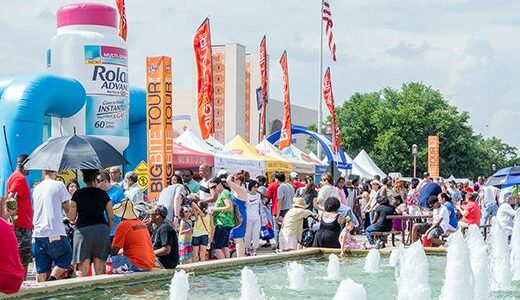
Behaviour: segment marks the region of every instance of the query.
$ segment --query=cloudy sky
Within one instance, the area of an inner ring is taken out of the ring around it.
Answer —
[[[399,87],[403,82],[420,81],[441,91],[451,103],[470,113],[472,123],[477,133],[487,136],[496,136],[515,146],[520,147],[520,140],[515,122],[519,119],[520,71],[520,1],[504,0],[445,0],[441,1],[421,0],[396,1],[382,0],[331,0],[338,61],[331,64],[329,51],[324,52],[324,64],[332,67],[333,85],[336,101],[342,102],[353,93],[378,90],[385,86]],[[206,16],[210,16],[213,44],[238,43],[245,45],[248,52],[257,52],[261,37],[266,34],[268,38],[268,51],[271,57],[271,81],[270,96],[280,99],[281,87],[278,60],[283,50],[287,48],[289,59],[291,102],[309,107],[316,106],[319,93],[320,0],[169,0],[127,0],[127,14],[129,25],[130,80],[133,85],[144,85],[144,60],[147,55],[167,54],[173,57],[175,89],[184,90],[193,88],[194,67],[192,44],[193,33]],[[0,77],[45,70],[45,54],[49,41],[55,33],[55,12],[57,7],[77,1],[69,0],[54,0],[22,1],[0,0],[0,32],[2,40],[0,51]],[[113,5],[115,1],[96,1]]]

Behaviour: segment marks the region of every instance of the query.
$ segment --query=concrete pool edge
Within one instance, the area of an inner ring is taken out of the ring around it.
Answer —
[[[85,293],[101,287],[119,286],[154,281],[172,277],[176,271],[184,270],[190,274],[202,274],[217,270],[222,271],[253,264],[264,264],[272,262],[278,262],[331,253],[340,254],[340,249],[312,248],[308,248],[300,250],[250,257],[216,260],[179,266],[173,270],[163,270],[148,272],[119,275],[102,275],[91,277],[69,279],[45,283],[43,286],[31,288],[25,288],[14,294],[0,294],[0,299],[37,299],[77,293]],[[446,255],[445,249],[433,248],[424,248],[427,255]],[[367,254],[369,250],[350,250],[346,255],[353,256],[363,256]],[[381,255],[389,255],[391,251],[390,249],[380,249]]]

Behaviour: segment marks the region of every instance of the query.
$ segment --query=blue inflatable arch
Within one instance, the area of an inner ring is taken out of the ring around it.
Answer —
[[[297,125],[291,125],[291,131],[293,135],[302,134],[307,135],[312,137],[319,142],[323,150],[326,155],[329,162],[332,160],[337,164],[338,168],[347,169],[351,169],[352,167],[351,163],[348,163],[345,153],[341,148],[338,153],[334,153],[332,149],[332,143],[330,137],[325,135],[314,132],[307,129],[306,127]],[[274,144],[277,143],[280,138],[281,129],[271,134],[267,139],[270,143]]]

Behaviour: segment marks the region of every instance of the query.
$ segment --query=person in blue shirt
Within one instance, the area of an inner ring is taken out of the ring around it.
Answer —
[[[446,206],[449,212],[449,224],[455,229],[459,228],[458,227],[458,221],[453,203],[450,201],[452,200],[450,196],[446,193],[442,193],[440,194],[439,195],[439,200],[442,205]]]
[[[110,181],[110,177],[109,173],[105,171],[101,171],[97,177],[97,187],[107,192],[108,195],[111,200],[113,206],[122,202],[125,198],[124,191],[117,185],[112,185]],[[117,226],[121,221],[120,217],[114,216],[114,224],[110,230],[110,238],[113,239],[114,233]]]
[[[442,194],[442,190],[441,188],[437,182],[429,182],[425,184],[424,184],[420,190],[419,201],[419,203],[418,203],[420,207],[430,208],[428,202],[429,197],[432,196],[438,196],[441,192]]]

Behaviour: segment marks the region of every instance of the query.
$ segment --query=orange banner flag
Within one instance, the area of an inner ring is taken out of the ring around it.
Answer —
[[[158,199],[160,192],[169,185],[170,180],[173,175],[173,135],[172,118],[173,114],[172,101],[172,74],[171,57],[166,56],[146,57],[146,71],[147,69],[146,83],[147,139],[148,173],[148,198],[151,200]]]
[[[266,41],[266,36],[264,36],[260,44],[260,62],[259,60],[260,66],[261,83],[262,99],[262,106],[260,116],[259,138],[259,142],[263,140],[266,132],[265,128],[266,114],[266,105],[268,101],[268,75],[267,64]]]
[[[125,4],[124,0],[116,0],[117,7],[119,15],[119,34],[126,42],[127,36],[127,26],[126,11]]]
[[[207,18],[198,29],[194,38],[194,48],[198,79],[197,84],[198,91],[197,96],[198,101],[197,105],[198,109],[198,120],[202,138],[207,139],[214,131],[213,82],[212,57],[209,18]]]
[[[439,176],[440,174],[440,170],[439,166],[440,162],[439,147],[440,142],[439,140],[439,136],[435,135],[437,136],[428,136],[428,173],[432,176]]]
[[[287,55],[286,51],[284,51],[280,60],[280,64],[282,69],[283,83],[283,90],[284,112],[284,116],[283,123],[280,135],[279,148],[283,149],[291,145],[292,141],[291,122],[291,109],[290,104],[289,83],[288,70],[287,59]]]
[[[331,82],[330,72],[330,68],[327,68],[324,78],[323,85],[323,97],[331,115],[332,144],[333,151],[337,153],[339,151],[341,142],[341,135],[337,121],[336,111],[332,89]]]

